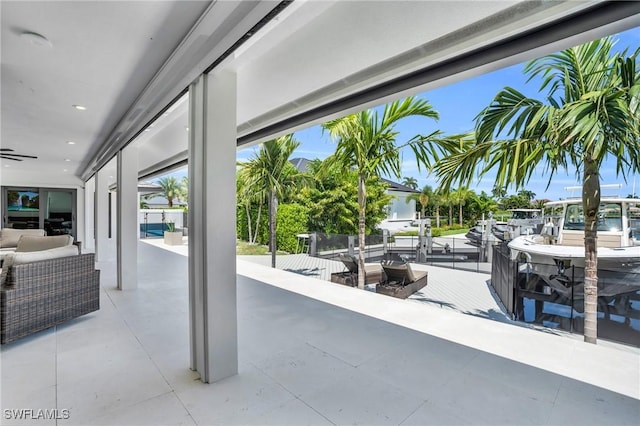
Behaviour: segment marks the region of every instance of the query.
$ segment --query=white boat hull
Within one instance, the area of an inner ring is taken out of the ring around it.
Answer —
[[[508,245],[513,260],[520,259],[525,263],[522,271],[540,276],[550,288],[566,297],[577,299],[584,299],[584,274],[585,260],[584,247],[554,245],[541,243],[541,236],[521,236],[511,241]],[[617,248],[598,248],[598,296],[603,297],[613,298],[626,293],[633,293],[640,290],[640,246]],[[563,271],[559,266],[559,261],[563,262]]]

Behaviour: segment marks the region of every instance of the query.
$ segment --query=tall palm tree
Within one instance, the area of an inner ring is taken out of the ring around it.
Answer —
[[[395,124],[402,119],[412,116],[420,116],[437,119],[438,115],[427,101],[410,97],[403,100],[393,102],[386,105],[381,115],[375,110],[367,110],[325,123],[323,126],[337,143],[336,151],[329,157],[330,161],[340,165],[343,170],[355,169],[358,173],[359,237],[359,270],[364,272],[365,236],[365,216],[367,195],[365,185],[367,178],[383,174],[399,178],[401,166],[399,147],[395,143],[398,132],[394,130]],[[414,137],[402,146],[410,146],[415,152],[421,150],[422,137]],[[363,272],[358,275],[358,287],[363,289],[365,284]]]
[[[414,200],[419,203],[420,211],[420,217],[421,219],[425,217],[427,208],[428,208],[434,194],[432,187],[426,184],[419,193],[415,194],[415,193],[410,195],[406,198],[406,202],[409,203],[409,201]]]
[[[174,199],[179,199],[181,192],[181,186],[179,182],[175,177],[171,176],[168,176],[161,178],[157,181],[158,185],[162,188],[162,193],[167,200],[168,206],[170,208],[172,208]]]
[[[236,189],[237,205],[244,207],[247,221],[247,235],[249,244],[255,244],[257,240],[262,210],[266,197],[264,191],[256,191],[256,189],[249,186],[246,181],[247,177],[244,167],[244,163],[238,161],[239,172],[238,170],[236,181]],[[256,202],[258,205],[255,221],[255,229],[253,226],[252,217],[251,215],[252,207]]]
[[[466,187],[461,187],[451,193],[451,205],[457,204],[459,208],[459,224],[462,228],[463,224],[463,207],[466,203],[468,197],[469,198],[472,192]]]
[[[448,226],[451,226],[453,223],[453,205],[454,205],[452,192],[446,191],[439,187],[438,191],[440,203],[440,206],[448,207]]]
[[[263,143],[258,153],[241,165],[242,178],[246,186],[256,194],[266,194],[269,206],[269,245],[271,253],[271,266],[275,269],[277,248],[276,241],[276,223],[278,200],[293,186],[297,169],[289,162],[289,158],[295,149],[299,146],[300,142],[294,139],[292,133]]]
[[[614,39],[607,37],[529,62],[524,70],[531,78],[540,77],[542,81],[540,91],[547,91],[545,101],[531,98],[508,86],[499,92],[489,106],[477,117],[476,128],[477,142],[464,144],[450,156],[442,159],[436,167],[442,185],[446,187],[455,181],[470,182],[475,177],[475,170],[480,166],[480,174],[497,171],[495,183],[498,187],[514,186],[519,189],[525,185],[539,164],[544,164],[549,175],[549,184],[556,171],[575,167],[576,173],[582,173],[582,201],[585,214],[585,315],[584,341],[596,344],[597,334],[597,217],[600,201],[600,180],[599,169],[606,158],[615,158],[617,172],[625,178],[629,172],[637,173],[640,169],[640,69],[638,65],[639,49],[630,55],[613,52]],[[505,132],[509,138],[499,139]]]
[[[436,219],[436,227],[440,228],[440,208],[443,204],[443,197],[441,193],[437,191],[435,191],[431,196],[431,200],[433,204],[435,209]]]
[[[183,201],[188,204],[189,196],[189,180],[188,176],[183,176],[180,182],[180,194],[179,198]]]
[[[416,188],[417,190],[418,184],[417,179],[413,177],[404,177],[402,181],[402,185],[404,185],[415,190]]]

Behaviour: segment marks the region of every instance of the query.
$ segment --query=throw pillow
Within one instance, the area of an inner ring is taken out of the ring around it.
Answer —
[[[17,244],[16,252],[31,252],[47,250],[54,248],[62,247],[70,245],[73,243],[73,237],[69,235],[49,236],[32,236],[22,235]]]
[[[15,265],[59,258],[77,255],[79,254],[77,246],[71,245],[52,249],[30,252],[17,252],[14,254],[13,263]]]

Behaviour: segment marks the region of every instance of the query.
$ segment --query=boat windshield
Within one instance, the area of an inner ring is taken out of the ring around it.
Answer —
[[[602,203],[600,207],[598,215],[597,230],[600,231],[622,231],[622,208],[621,204],[613,203]],[[585,217],[582,205],[580,204],[571,204],[573,205],[568,205],[566,209],[563,229],[568,230],[584,230],[585,226]]]
[[[539,212],[537,211],[523,210],[513,210],[511,219],[526,219],[537,218]]]

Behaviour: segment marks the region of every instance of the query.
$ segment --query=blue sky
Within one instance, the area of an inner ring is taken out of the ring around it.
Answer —
[[[535,82],[527,83],[520,64],[426,92],[418,96],[428,100],[441,117],[438,121],[422,118],[408,118],[399,122],[395,129],[400,132],[397,141],[398,145],[417,134],[427,134],[437,129],[449,134],[465,132],[473,129],[473,118],[492,100],[496,93],[505,86],[514,87],[529,96],[541,98],[537,93],[540,84]],[[579,191],[572,193],[565,191],[563,187],[579,185],[574,171],[556,174],[550,187],[546,189],[548,177],[543,175],[541,169],[540,173],[534,174],[526,188],[536,193],[536,198],[556,199],[580,195]],[[295,133],[295,137],[302,143],[292,157],[319,158],[323,159],[333,152],[335,145],[318,125]],[[605,163],[600,171],[602,184],[623,183],[622,189],[603,191],[604,194],[626,195],[632,193],[634,185],[634,177],[629,178],[626,185],[622,177],[616,178],[614,162],[610,161]],[[430,185],[435,188],[437,184],[434,178],[426,175],[425,171],[419,172],[414,158],[410,150],[404,150],[402,176],[410,176],[417,179],[420,187]],[[621,49],[628,47],[631,52],[640,46],[640,27],[618,34],[618,42],[616,46]],[[482,181],[472,184],[471,188],[477,192],[484,190],[490,194],[494,179],[488,175]],[[238,160],[250,158],[257,146],[238,151]],[[636,193],[640,192],[640,176],[636,176]],[[516,192],[510,188],[509,193]]]

